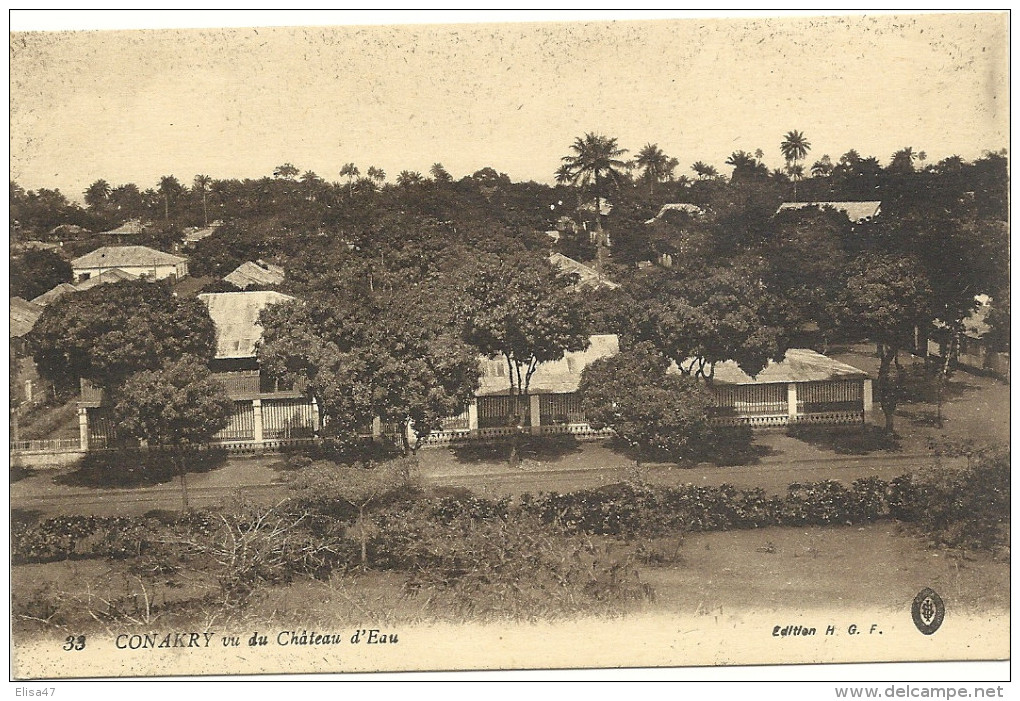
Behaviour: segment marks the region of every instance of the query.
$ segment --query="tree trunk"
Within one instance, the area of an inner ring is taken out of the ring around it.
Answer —
[[[897,402],[896,389],[892,385],[890,374],[894,361],[898,354],[898,349],[891,345],[879,344],[881,362],[877,381],[879,398],[879,402],[885,418],[885,432],[894,436],[893,419]]]
[[[207,203],[205,193],[203,193],[203,207],[204,227],[208,227]]]

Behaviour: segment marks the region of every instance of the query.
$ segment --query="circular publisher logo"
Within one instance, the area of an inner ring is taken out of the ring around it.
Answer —
[[[911,608],[913,621],[918,630],[925,635],[931,635],[939,629],[943,622],[945,614],[945,604],[939,595],[933,589],[925,588],[916,595]]]

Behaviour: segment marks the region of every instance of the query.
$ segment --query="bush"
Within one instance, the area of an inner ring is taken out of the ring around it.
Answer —
[[[903,519],[916,522],[920,529],[938,545],[992,551],[1008,545],[1008,526],[1010,518],[1010,456],[1008,450],[989,449],[970,453],[968,457],[968,467],[964,470],[935,466],[918,473],[904,492],[907,496],[907,508],[901,508]]]
[[[427,596],[459,617],[528,619],[595,612],[615,612],[628,601],[650,598],[652,589],[640,582],[631,558],[613,552],[611,546],[596,544],[586,538],[568,535],[533,515],[518,513],[507,519],[458,517],[446,524],[430,519],[410,519],[388,522],[379,539],[401,545],[400,558],[410,572],[405,587],[410,595]]]

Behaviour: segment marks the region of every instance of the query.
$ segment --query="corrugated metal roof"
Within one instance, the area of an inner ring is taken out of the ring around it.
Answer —
[[[266,306],[283,302],[292,301],[293,297],[272,291],[252,291],[248,292],[206,293],[197,295],[207,306],[211,318],[215,326],[217,339],[216,359],[250,358],[255,356],[256,346],[262,335],[262,329],[257,323],[259,314]]]
[[[549,262],[562,272],[569,274],[576,274],[579,279],[579,285],[593,288],[604,287],[611,289],[618,289],[620,285],[606,278],[593,268],[559,253],[553,253],[548,258]]]
[[[529,388],[530,394],[558,394],[575,392],[579,384],[582,372],[586,366],[600,358],[614,356],[619,352],[619,338],[614,334],[590,336],[591,345],[586,351],[566,353],[562,360],[540,364],[532,377]],[[476,396],[508,395],[510,386],[506,362],[504,358],[492,359],[483,357],[479,360],[482,374]]]
[[[149,267],[159,265],[175,265],[187,259],[144,246],[134,245],[128,246],[104,246],[73,260],[72,265],[73,269],[95,268]]]
[[[78,292],[78,288],[71,284],[65,282],[57,285],[53,288],[33,299],[32,302],[42,306],[46,306],[63,295],[72,292]]]
[[[139,277],[120,269],[114,268],[108,270],[104,270],[99,274],[91,277],[75,285],[76,291],[84,291],[100,285],[105,284],[134,280]]]
[[[283,282],[285,276],[283,268],[271,264],[259,262],[259,263],[249,261],[242,264],[223,279],[239,288],[244,289],[252,285],[258,285],[267,286],[278,285]]]
[[[10,313],[10,337],[15,338],[22,337],[30,331],[41,314],[43,310],[42,306],[18,297],[12,297],[10,301],[9,309]]]
[[[785,210],[796,210],[814,206],[821,208],[830,207],[846,214],[851,222],[858,223],[876,217],[880,213],[881,201],[847,201],[845,202],[789,202],[781,204],[777,212]]]
[[[714,378],[715,384],[750,384],[811,382],[843,379],[866,378],[867,373],[859,369],[828,357],[809,349],[788,349],[782,362],[770,361],[764,370],[754,377],[741,370],[733,360],[716,364]]]

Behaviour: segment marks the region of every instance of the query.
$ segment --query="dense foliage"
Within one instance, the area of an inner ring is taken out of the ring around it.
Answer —
[[[197,299],[182,299],[173,295],[168,284],[161,282],[132,281],[115,284],[104,284],[76,294],[64,295],[46,307],[27,339],[40,374],[67,396],[77,391],[79,378],[85,378],[104,388],[116,388],[137,371],[158,369],[165,362],[179,359],[187,353],[205,359],[212,357],[215,346],[215,330],[205,305]]]

